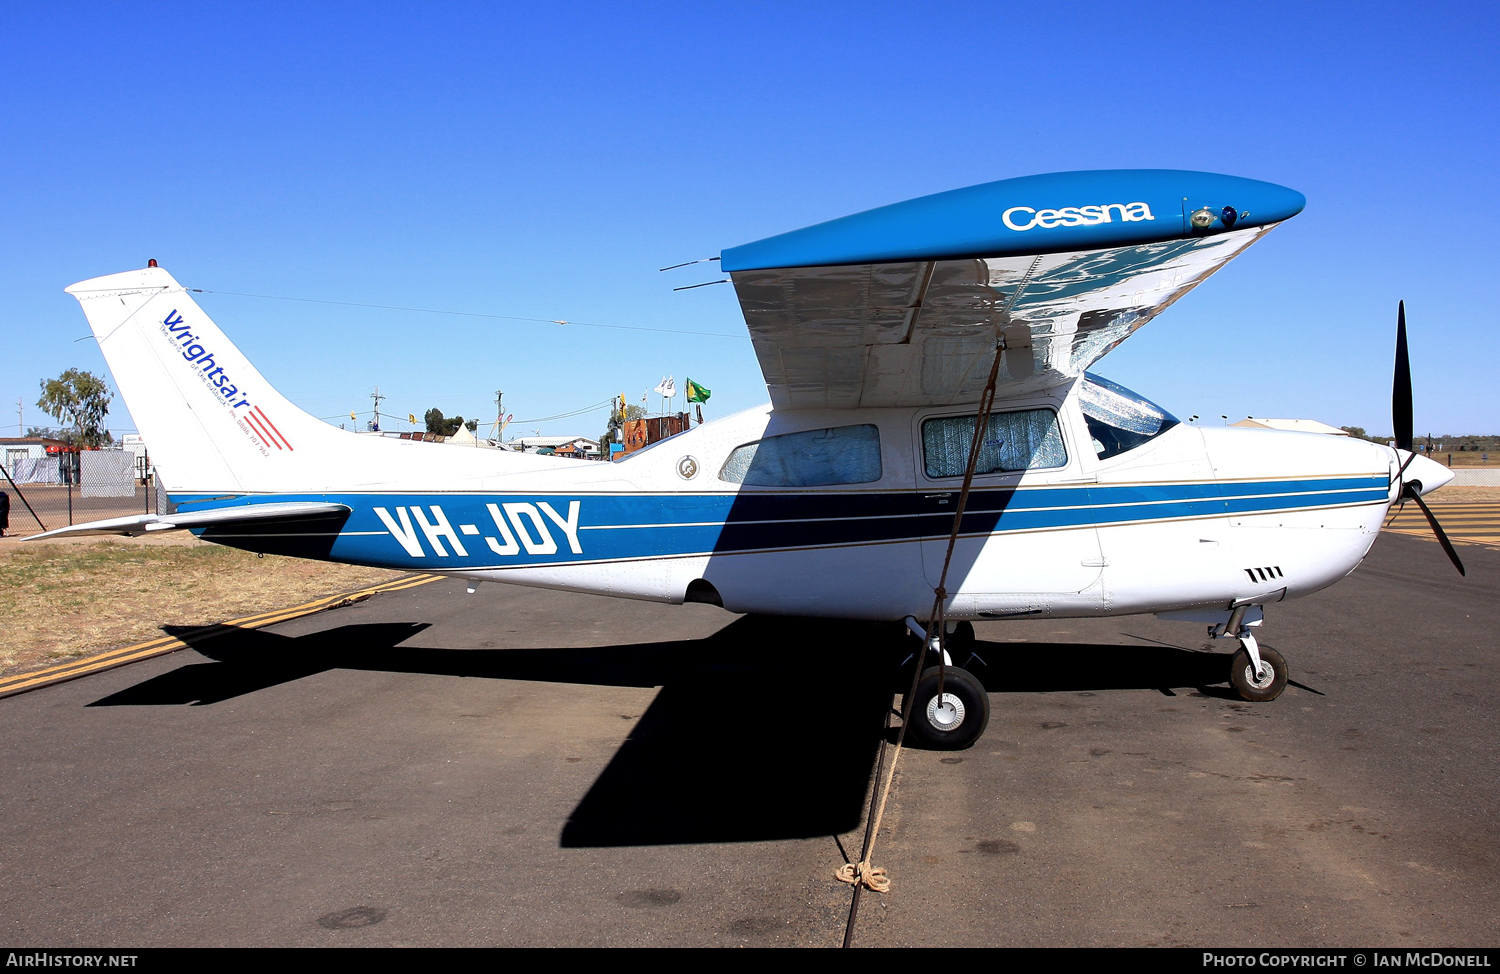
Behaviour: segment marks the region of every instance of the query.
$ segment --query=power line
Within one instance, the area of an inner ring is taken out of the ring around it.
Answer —
[[[321,299],[316,299],[189,288],[192,292],[331,305],[371,309],[470,317],[497,320],[556,324],[560,326],[575,325],[585,327],[732,339],[748,339],[749,335],[733,335],[706,332],[599,323],[500,315],[494,314],[400,306],[391,306]]]
[[[519,420],[514,422],[526,423],[543,422],[570,418],[598,410],[613,405],[613,398],[601,402],[568,412],[551,416]]]
[[[613,398],[555,415],[517,420],[511,420],[512,423],[518,422],[522,424],[540,422],[546,422],[571,418],[599,410],[611,406],[613,402]],[[316,417],[323,421],[331,421],[341,419],[349,414],[337,414],[339,415]],[[355,410],[356,415],[379,415],[372,410]],[[398,417],[397,421],[410,425],[410,421],[402,420]]]

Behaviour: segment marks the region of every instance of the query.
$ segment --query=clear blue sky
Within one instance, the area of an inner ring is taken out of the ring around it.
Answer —
[[[1419,432],[1500,432],[1493,199],[1500,104],[1500,8],[1493,4],[534,4],[8,4],[0,27],[0,284],[0,424],[14,424],[17,397],[34,425],[39,380],[71,367],[105,370],[66,284],[158,260],[186,285],[203,289],[711,333],[708,337],[395,312],[210,293],[201,303],[282,392],[319,417],[366,410],[377,383],[392,414],[430,408],[491,419],[496,388],[519,421],[564,412],[625,392],[634,402],[666,372],[710,386],[709,418],[765,401],[765,389],[729,285],[672,293],[672,287],[717,277],[712,265],[658,274],[658,267],[873,206],[980,182],[1039,172],[1122,167],[1203,169],[1279,182],[1307,194],[1307,209],[1108,356],[1098,369],[1184,416],[1296,416],[1387,431],[1395,303],[1408,301]],[[604,411],[527,430],[599,435]],[[118,400],[111,425],[131,427]]]

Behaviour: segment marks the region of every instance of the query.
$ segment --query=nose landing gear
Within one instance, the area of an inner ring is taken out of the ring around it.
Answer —
[[[1284,657],[1275,649],[1259,646],[1249,626],[1242,624],[1248,604],[1235,607],[1229,621],[1222,629],[1210,627],[1210,636],[1233,634],[1242,646],[1231,659],[1229,681],[1243,699],[1253,702],[1268,702],[1280,696],[1288,681],[1289,671]]]
[[[1230,664],[1230,683],[1243,699],[1254,702],[1267,702],[1275,699],[1284,691],[1288,678],[1287,663],[1278,651],[1269,647],[1258,647],[1260,666],[1258,672],[1249,652],[1244,647],[1235,653]]]

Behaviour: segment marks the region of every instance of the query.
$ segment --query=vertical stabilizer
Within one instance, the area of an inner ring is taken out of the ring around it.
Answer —
[[[116,382],[153,456],[174,492],[202,493],[286,490],[305,480],[311,465],[326,464],[330,439],[345,435],[302,411],[278,394],[170,274],[157,266],[78,282],[65,290],[80,302]]]

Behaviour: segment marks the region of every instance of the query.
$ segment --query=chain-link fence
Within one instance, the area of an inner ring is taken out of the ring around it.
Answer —
[[[158,483],[148,456],[118,449],[57,454],[34,458],[14,458],[0,465],[0,533],[6,536],[26,536],[78,523],[143,514],[170,512],[173,508]]]

